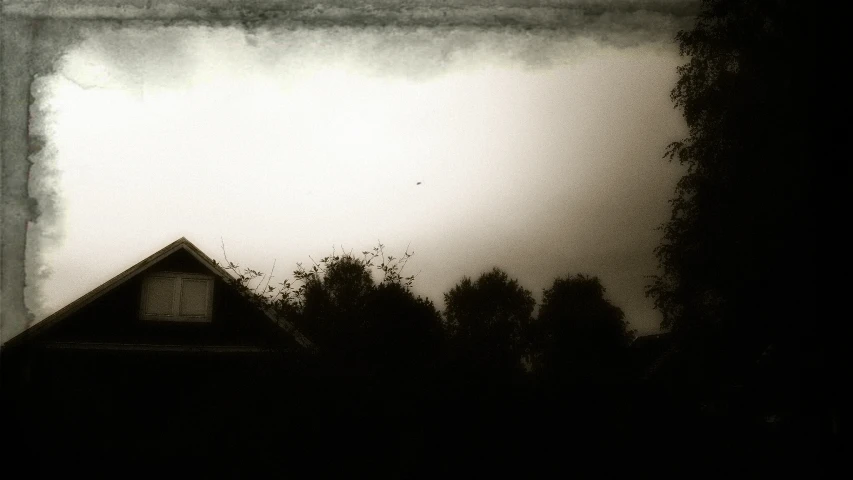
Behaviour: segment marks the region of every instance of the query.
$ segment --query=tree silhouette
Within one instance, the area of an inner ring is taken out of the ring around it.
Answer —
[[[806,44],[792,27],[798,9],[777,1],[742,2],[729,0],[705,0],[694,30],[680,32],[677,37],[682,55],[690,57],[690,62],[678,68],[680,78],[671,95],[677,107],[682,108],[690,131],[689,138],[671,145],[666,155],[688,166],[688,172],[678,183],[670,220],[664,226],[664,241],[656,250],[663,272],[647,290],[664,316],[664,325],[676,330],[727,321],[743,311],[745,299],[754,297],[753,292],[768,292],[768,285],[790,291],[790,282],[780,280],[802,266],[788,260],[793,252],[806,257],[811,256],[812,198],[815,169],[809,153],[808,129],[803,127],[812,96],[805,71],[789,60]]]
[[[725,345],[696,340],[695,350],[706,345],[713,350],[700,355],[709,359],[714,352],[725,352],[724,357],[704,364],[708,380],[754,361],[772,343],[791,335],[811,314],[815,300],[814,250],[816,163],[812,161],[810,130],[803,124],[812,111],[811,73],[789,59],[807,57],[808,37],[796,27],[801,8],[795,4],[777,1],[740,2],[729,0],[705,0],[694,29],[677,34],[682,54],[691,59],[679,69],[680,79],[671,94],[676,106],[682,108],[689,128],[689,137],[671,145],[667,155],[688,166],[688,172],[678,183],[670,220],[663,227],[664,239],[656,251],[662,272],[646,290],[664,316],[664,324],[680,336],[718,337]]]
[[[443,339],[443,331],[440,314],[430,300],[415,296],[409,289],[399,283],[383,283],[374,288],[365,299],[364,309],[362,315],[365,338],[364,351],[373,364],[384,366],[385,370],[411,376],[427,368],[434,367],[438,359]]]
[[[266,298],[245,284],[264,276],[261,272],[248,269],[243,274],[236,270],[237,265],[229,264],[238,275],[243,291],[253,299],[270,303],[280,316],[293,322],[340,364],[360,365],[387,371],[414,368],[422,369],[435,364],[443,338],[443,328],[440,315],[430,300],[415,296],[410,289],[415,276],[403,276],[402,271],[406,262],[413,254],[407,251],[399,258],[386,254],[381,243],[371,251],[362,252],[363,258],[357,258],[351,253],[329,255],[307,267],[299,263],[294,274],[295,280],[300,286],[295,289],[289,281],[281,282],[279,290],[270,289]]]
[[[361,260],[348,255],[333,256],[324,262],[325,267],[322,272],[313,269],[304,278],[301,314],[298,323],[329,348],[341,353],[354,351],[363,333],[362,318],[362,310],[367,297],[375,288],[369,267]]]
[[[689,168],[677,185],[670,220],[663,225],[664,239],[656,251],[662,273],[654,278],[647,292],[663,315],[663,325],[672,329],[677,346],[671,351],[668,374],[703,412],[754,419],[782,415],[795,424],[795,418],[816,417],[815,379],[822,375],[816,308],[819,304],[816,283],[817,218],[824,207],[818,200],[821,164],[814,154],[817,138],[811,125],[817,118],[812,8],[801,3],[770,0],[747,2],[731,0],[703,0],[694,28],[676,35],[682,55],[690,60],[678,69],[679,79],[670,96],[683,111],[690,136],[672,144],[666,154]],[[785,365],[786,371],[772,375],[761,364]],[[758,399],[776,398],[774,406]]]
[[[634,332],[629,329],[622,310],[609,302],[604,296],[605,290],[598,278],[580,274],[555,279],[551,287],[543,291],[543,300],[535,323],[536,339],[533,358],[536,373],[549,381],[560,381],[568,379],[603,379],[613,377],[624,358],[624,354],[634,337]]]
[[[483,372],[493,369],[502,372],[518,371],[521,367],[521,358],[529,352],[529,328],[535,302],[530,292],[519,285],[516,279],[510,279],[505,271],[495,268],[490,272],[482,274],[475,282],[466,277],[444,295],[446,307],[445,318],[457,351],[476,368]]]

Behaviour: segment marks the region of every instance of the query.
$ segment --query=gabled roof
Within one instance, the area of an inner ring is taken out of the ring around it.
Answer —
[[[195,258],[215,276],[223,280],[226,284],[230,285],[236,280],[229,273],[186,238],[182,237],[129,268],[56,312],[7,341],[3,346],[8,347],[26,338],[32,337],[56,324],[130,280],[165,258],[181,250],[185,251]],[[276,316],[271,309],[263,308],[252,304],[275,324],[282,328],[294,338],[299,344],[308,349],[314,349],[312,342],[300,332],[296,328],[293,324]]]

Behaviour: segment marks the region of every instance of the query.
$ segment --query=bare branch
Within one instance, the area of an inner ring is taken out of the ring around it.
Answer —
[[[262,292],[266,292],[266,290],[268,286],[271,279],[272,279],[275,266],[277,259],[276,260],[275,258],[272,266],[271,271],[265,285],[264,286],[262,290]],[[263,283],[263,278],[260,283],[259,281],[258,287],[259,286]],[[257,286],[256,289],[257,291]]]

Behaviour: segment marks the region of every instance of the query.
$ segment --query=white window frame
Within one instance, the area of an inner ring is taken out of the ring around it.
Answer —
[[[214,277],[209,275],[178,272],[158,272],[147,276],[143,282],[142,294],[139,309],[139,316],[141,320],[152,321],[186,322],[193,323],[210,323],[212,319],[213,293]],[[173,293],[173,313],[169,315],[159,314],[149,314],[145,312],[146,303],[148,295],[148,290],[151,280],[155,278],[167,278],[175,280],[175,285]],[[180,315],[180,303],[183,284],[183,280],[203,280],[207,282],[207,304],[206,313],[202,315]]]

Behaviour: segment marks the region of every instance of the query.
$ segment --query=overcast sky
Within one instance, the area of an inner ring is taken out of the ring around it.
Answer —
[[[662,159],[667,144],[687,134],[682,118],[668,98],[681,60],[672,41],[644,41],[618,48],[583,35],[542,37],[528,32],[325,29],[246,33],[234,28],[176,27],[89,31],[86,40],[68,52],[54,74],[37,80],[34,128],[42,130],[49,142],[30,185],[45,210],[40,282],[28,290],[28,305],[41,319],[182,235],[219,261],[222,237],[230,260],[266,272],[276,260],[275,283],[290,275],[296,264],[342,249],[367,250],[381,240],[397,256],[409,245],[415,254],[403,273],[418,274],[413,289],[443,307],[442,295],[465,275],[474,277],[495,265],[503,268],[537,296],[559,275],[586,273],[600,276],[612,300],[641,334],[657,330],[660,318],[642,292],[657,267],[653,253],[681,168]]]

